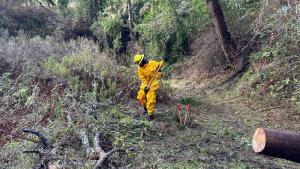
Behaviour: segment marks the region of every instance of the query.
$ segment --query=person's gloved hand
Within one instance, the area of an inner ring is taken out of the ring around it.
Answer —
[[[169,58],[168,56],[164,56],[163,59],[164,62],[168,62]]]
[[[145,87],[144,90],[145,94],[146,93],[149,91],[149,87]]]

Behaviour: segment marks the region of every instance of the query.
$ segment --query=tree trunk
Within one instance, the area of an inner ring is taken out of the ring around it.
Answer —
[[[132,5],[131,0],[127,0],[128,6],[127,4],[128,10],[128,20],[129,28],[132,29],[132,11],[131,13]]]
[[[97,18],[97,14],[100,8],[100,4],[101,5],[99,1],[100,0],[93,0],[92,4],[93,2],[92,7],[93,5],[92,17],[92,19],[94,22]]]
[[[132,14],[132,10],[131,12],[132,8],[132,5],[131,0],[127,0],[127,6],[128,10],[127,8],[128,12],[128,25],[130,32],[130,36],[131,40],[136,40],[134,39],[135,37],[135,35],[134,34],[132,20],[133,22]]]
[[[215,28],[217,34],[222,47],[222,49],[228,62],[231,63],[232,58],[234,55],[236,51],[236,46],[232,39],[229,31],[228,30],[224,17],[224,15],[218,0],[206,0],[207,4],[208,4],[208,8],[210,12],[213,19],[214,24]]]
[[[283,158],[292,161],[300,163],[300,135],[295,133],[288,132],[275,130],[260,128],[258,128],[255,132],[253,136],[252,146],[254,151],[258,153],[275,157]]]

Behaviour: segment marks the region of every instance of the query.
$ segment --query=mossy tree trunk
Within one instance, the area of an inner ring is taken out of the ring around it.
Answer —
[[[231,63],[234,55],[235,55],[236,51],[236,46],[233,40],[232,39],[229,31],[225,21],[224,15],[218,0],[206,0],[208,7],[210,13],[213,19],[213,21],[215,28],[217,34],[222,47],[222,49],[225,55],[228,62]]]

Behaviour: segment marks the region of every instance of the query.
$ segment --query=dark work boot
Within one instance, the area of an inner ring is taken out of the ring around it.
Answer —
[[[148,115],[148,121],[153,121],[154,119],[154,115]]]
[[[144,107],[143,115],[147,115],[148,113],[147,109],[148,108]]]

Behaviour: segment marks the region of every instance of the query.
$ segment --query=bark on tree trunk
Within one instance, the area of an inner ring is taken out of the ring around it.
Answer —
[[[93,7],[92,15],[92,19],[94,22],[97,18],[97,13],[99,10],[101,3],[99,0],[93,0],[93,5],[92,3]]]
[[[258,153],[275,157],[283,158],[292,161],[300,163],[300,135],[295,133],[288,132],[275,130],[260,128],[258,128],[255,132],[253,136],[252,146],[254,151]]]
[[[134,36],[135,38],[134,34],[132,20],[133,22],[132,14],[132,10],[131,12],[132,6],[131,0],[127,0],[127,6],[128,10],[127,8],[128,12],[128,28],[129,26],[131,40],[134,40]]]
[[[231,62],[236,51],[236,46],[232,39],[229,31],[228,30],[224,17],[224,15],[218,0],[206,0],[208,6],[209,12],[210,12],[213,19],[214,24],[215,28],[217,34],[222,47],[222,49],[226,57],[227,61],[231,63]]]
[[[132,14],[131,10],[132,6],[131,0],[127,0],[128,6],[127,4],[128,8],[128,20],[129,28],[132,29]]]

